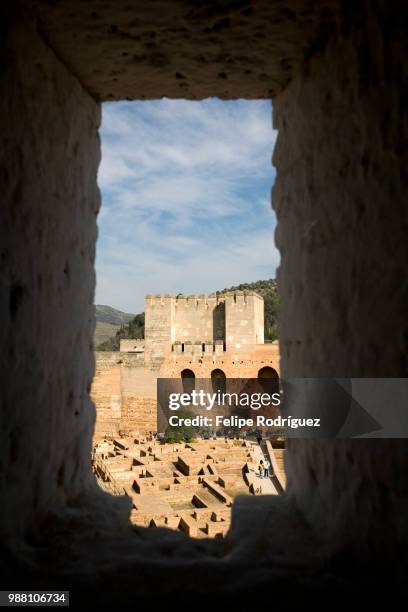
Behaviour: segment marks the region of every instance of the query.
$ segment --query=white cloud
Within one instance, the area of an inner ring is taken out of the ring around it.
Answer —
[[[100,234],[97,252],[97,286],[96,301],[134,312],[142,309],[144,293],[210,292],[231,285],[274,276],[278,255],[273,243],[274,218],[270,208],[269,195],[274,176],[270,161],[276,134],[272,131],[270,106],[266,101],[225,103],[215,100],[196,102],[163,100],[148,102],[105,104],[103,109],[102,138],[102,161],[98,178],[102,193],[103,207],[99,218]]]
[[[178,257],[174,258],[168,257],[153,246],[148,252],[138,244],[124,246],[104,268],[104,273],[98,281],[103,284],[99,286],[100,293],[108,297],[100,303],[108,303],[132,312],[143,311],[143,301],[145,293],[177,293],[181,291],[188,294],[210,292],[247,281],[269,278],[273,276],[275,269],[279,262],[279,256],[274,246],[272,232],[266,232],[245,237],[243,241],[234,241],[225,248],[221,244],[219,250],[211,244],[208,249],[204,240],[187,241],[183,238],[173,243],[170,248]]]

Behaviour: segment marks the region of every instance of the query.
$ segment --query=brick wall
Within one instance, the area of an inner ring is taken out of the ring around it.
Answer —
[[[157,430],[157,402],[155,398],[144,396],[122,396],[122,413],[120,421],[120,430],[125,431],[130,430],[137,431],[141,434]]]

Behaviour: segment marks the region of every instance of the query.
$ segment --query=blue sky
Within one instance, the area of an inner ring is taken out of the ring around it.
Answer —
[[[142,312],[145,293],[207,293],[236,284],[274,277],[279,258],[273,239],[275,219],[270,203],[270,192],[275,176],[271,161],[276,134],[271,127],[271,101],[224,101],[209,99],[199,102],[164,99],[153,101],[104,103],[101,131],[102,158],[98,179],[102,197],[102,207],[98,219],[99,232],[96,263],[97,283],[95,302],[130,312]]]

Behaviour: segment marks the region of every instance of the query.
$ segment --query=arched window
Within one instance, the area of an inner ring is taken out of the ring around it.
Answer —
[[[279,376],[277,372],[273,367],[265,366],[259,370],[258,375],[258,380],[264,391],[270,394],[279,392]]]
[[[194,390],[195,386],[195,375],[193,371],[189,369],[184,369],[181,373],[182,384],[184,393],[190,393]]]
[[[226,376],[224,372],[220,369],[216,369],[211,372],[211,377],[213,392],[216,393],[219,391],[221,393],[225,393],[226,391]]]

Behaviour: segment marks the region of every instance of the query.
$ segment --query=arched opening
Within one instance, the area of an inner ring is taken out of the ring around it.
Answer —
[[[194,390],[195,386],[195,376],[194,372],[190,369],[184,369],[181,373],[182,385],[184,394],[185,393],[190,393]]]
[[[279,375],[277,371],[273,368],[269,366],[265,366],[258,371],[258,380],[260,384],[264,391],[270,394],[279,392]]]
[[[216,369],[211,372],[211,374],[212,388],[215,393],[219,392],[221,393],[225,393],[226,391],[226,376],[224,372],[220,369]]]

